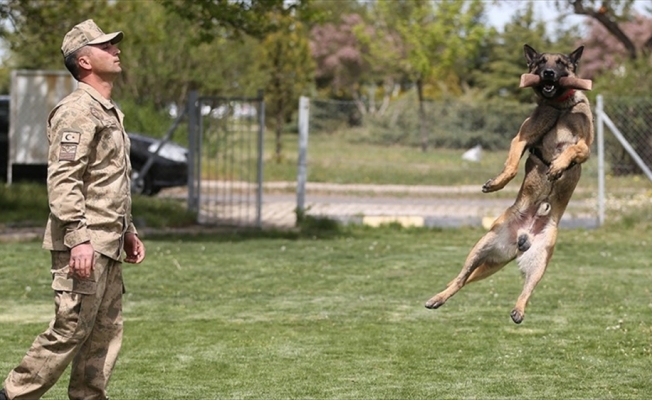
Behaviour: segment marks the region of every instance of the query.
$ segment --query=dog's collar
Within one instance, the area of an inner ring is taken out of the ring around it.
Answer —
[[[563,102],[569,99],[575,93],[575,89],[569,89],[567,92],[557,99],[556,98],[556,102]]]

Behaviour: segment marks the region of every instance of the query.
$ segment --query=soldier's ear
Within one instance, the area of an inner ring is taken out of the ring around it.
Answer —
[[[528,67],[532,66],[537,58],[538,58],[538,54],[536,50],[527,44],[525,44],[524,47],[524,52]]]
[[[574,65],[576,66],[578,63],[581,57],[583,52],[584,47],[583,45],[579,47],[571,53],[569,54],[569,58]]]

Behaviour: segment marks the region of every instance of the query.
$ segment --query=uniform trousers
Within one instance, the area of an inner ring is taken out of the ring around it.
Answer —
[[[94,268],[89,279],[81,279],[69,277],[70,252],[52,251],[52,269],[55,310],[55,315],[46,331],[37,336],[27,353],[18,366],[11,371],[3,384],[10,400],[39,400],[56,382],[71,363],[71,374],[68,389],[69,400],[108,400],[106,389],[122,343],[123,328],[122,309],[122,297],[124,290],[121,263],[96,252]]]

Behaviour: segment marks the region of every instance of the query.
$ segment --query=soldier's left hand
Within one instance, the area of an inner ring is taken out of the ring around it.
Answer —
[[[132,263],[137,264],[142,262],[145,257],[145,247],[136,234],[132,233],[126,233],[124,239],[124,248],[126,255],[124,261],[128,263]]]

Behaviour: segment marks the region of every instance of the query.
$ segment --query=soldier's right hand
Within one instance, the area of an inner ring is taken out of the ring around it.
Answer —
[[[89,241],[76,246],[71,249],[71,255],[69,263],[70,271],[71,275],[75,275],[81,279],[85,279],[89,278],[94,266],[94,250]]]

